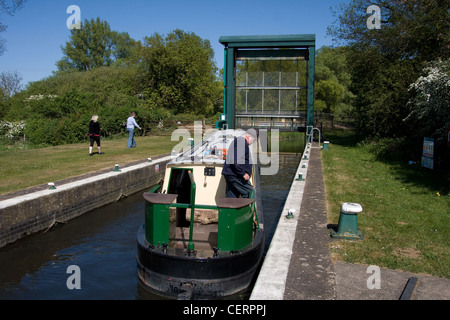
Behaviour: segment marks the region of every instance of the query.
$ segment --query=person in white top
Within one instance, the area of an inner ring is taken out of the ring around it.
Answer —
[[[135,127],[141,129],[134,119],[135,115],[135,114],[133,111],[128,118],[127,121],[126,129],[129,135],[128,144],[127,143],[127,148],[134,148],[136,147],[136,143],[134,137],[134,131]]]

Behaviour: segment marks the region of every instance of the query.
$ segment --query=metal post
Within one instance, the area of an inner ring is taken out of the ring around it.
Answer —
[[[224,52],[224,85],[223,104],[223,114],[227,115],[226,114],[227,112],[227,63],[228,53],[228,49],[229,48],[225,47]]]
[[[307,102],[308,106],[307,113],[307,126],[314,126],[313,115],[314,117],[314,92],[315,70],[315,46],[310,46],[309,49],[308,75],[307,96]]]
[[[227,51],[226,64],[226,68],[224,72],[226,76],[226,91],[227,89],[226,98],[226,121],[229,129],[234,129],[235,127],[235,78],[234,69],[235,71],[235,49],[227,47]]]
[[[193,252],[195,247],[194,248],[193,237],[193,233],[194,217],[195,203],[195,199],[196,185],[191,171],[188,171],[188,172],[191,182],[190,206],[191,210],[190,221],[190,226],[189,237],[188,250],[189,252]]]
[[[296,64],[296,68],[297,66],[296,73],[296,77],[295,86],[298,87],[299,85],[298,81],[299,79],[299,70],[298,72],[299,66],[299,62],[297,59]],[[295,114],[297,114],[298,110],[298,89],[296,89],[295,92]]]

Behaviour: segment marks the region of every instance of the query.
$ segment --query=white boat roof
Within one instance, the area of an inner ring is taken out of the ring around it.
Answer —
[[[221,130],[215,129],[211,134],[199,141],[194,141],[194,145],[191,147],[188,146],[183,149],[181,153],[172,152],[173,159],[167,164],[169,165],[198,163],[199,164],[209,164],[213,163],[222,164],[224,163],[223,154],[228,148],[231,143],[236,137],[241,136],[247,131],[240,129],[231,129]]]

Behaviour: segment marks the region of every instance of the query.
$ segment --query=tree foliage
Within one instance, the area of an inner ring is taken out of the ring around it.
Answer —
[[[419,77],[410,87],[410,91],[414,91],[415,94],[408,104],[411,111],[405,120],[419,130],[423,130],[423,135],[433,136],[442,142],[446,142],[447,127],[450,122],[450,58],[444,61],[440,60],[434,61],[429,66],[424,69],[425,75]]]
[[[136,120],[143,129],[141,133],[146,134],[162,123],[166,124],[175,115],[181,113],[193,114],[201,118],[211,116],[219,111],[222,90],[221,83],[215,78],[216,67],[209,42],[192,33],[176,30],[164,37],[158,34],[145,38],[145,45],[130,38],[128,34],[111,31],[108,23],[97,18],[85,22],[80,30],[72,29],[69,43],[63,48],[64,58],[58,62],[59,70],[45,79],[28,84],[27,88],[7,98],[8,90],[0,90],[4,98],[0,102],[0,119],[10,121],[26,121],[24,132],[28,141],[35,144],[58,144],[79,142],[87,139],[87,126],[93,114],[98,114],[103,137],[124,133],[126,119],[131,111],[136,112]]]
[[[213,59],[214,53],[209,42],[192,33],[186,33],[178,28],[164,37],[157,33],[145,38],[143,47],[140,54],[142,58],[139,68],[141,90],[151,107],[157,107],[169,110],[174,113],[186,113],[209,114],[213,112],[217,98],[216,75],[216,67]]]
[[[87,71],[97,67],[110,66],[115,63],[123,62],[131,58],[135,47],[138,46],[137,42],[129,37],[128,33],[120,33],[111,30],[108,22],[98,19],[85,20],[80,29],[72,28],[70,39],[62,49],[64,56],[61,60],[57,62],[58,69],[62,71],[74,69],[80,71]]]
[[[348,47],[329,48],[331,47],[323,47],[318,50],[316,61],[315,94],[315,110],[324,112],[333,113],[338,116],[347,117],[353,114],[352,102],[354,95],[350,90],[351,80],[347,61],[348,51]]]
[[[409,113],[407,103],[412,93],[408,91],[410,84],[416,80],[424,66],[429,62],[439,57],[448,57],[449,53],[448,49],[449,37],[448,1],[440,0],[413,0],[409,1],[393,0],[382,0],[375,2],[368,0],[353,0],[348,3],[339,5],[337,14],[337,22],[327,31],[338,40],[348,45],[351,49],[348,60],[351,72],[352,81],[351,90],[356,96],[354,105],[357,117],[359,131],[365,136],[391,137],[408,135],[408,128],[402,121]],[[367,24],[367,8],[374,4],[380,7],[381,15],[381,29],[368,29]]]
[[[130,111],[136,110],[140,100],[136,97],[135,69],[117,66],[101,67],[87,72],[76,71],[66,72],[60,72],[46,79],[31,83],[26,90],[18,93],[7,101],[9,111],[4,118],[12,120],[25,120],[27,124],[25,132],[27,137],[27,141],[37,144],[49,144],[53,145],[83,141],[86,139],[87,125],[93,114],[98,114],[102,127],[102,135],[107,136],[116,134],[124,131],[124,123]]]
[[[328,28],[328,32],[334,39],[362,50],[376,48],[379,53],[392,59],[415,59],[419,61],[431,61],[439,57],[448,56],[448,44],[450,40],[449,28],[450,24],[448,13],[449,5],[448,0],[380,0],[376,1],[368,0],[352,0],[348,3],[340,4],[335,13],[337,19],[336,23]],[[376,5],[380,8],[381,18],[381,29],[368,29],[367,24],[368,17],[367,8],[372,5]]]
[[[434,61],[429,66],[424,69],[424,75],[419,77],[411,86],[409,90],[415,93],[409,102],[410,112],[404,122],[415,131],[419,137],[430,137],[435,139],[435,157],[438,162],[437,167],[449,166],[450,158],[447,145],[448,137],[448,129],[450,125],[450,58],[444,61],[440,60]]]
[[[347,3],[341,4],[335,13],[337,20],[327,31],[339,43],[344,44],[350,48],[347,61],[350,69],[351,79],[350,91],[355,94],[354,107],[357,120],[357,128],[360,137],[381,138],[396,138],[403,141],[405,137],[414,146],[420,145],[424,134],[434,134],[443,130],[447,116],[436,122],[437,110],[437,99],[441,99],[443,92],[449,87],[433,85],[434,91],[429,91],[425,94],[424,79],[430,76],[428,67],[435,65],[431,62],[438,60],[447,61],[450,56],[448,46],[450,39],[449,0],[380,0],[376,1],[364,0],[352,0]],[[366,8],[375,4],[381,12],[380,29],[369,28],[367,24],[370,15]],[[415,90],[410,89],[412,83]]]
[[[27,0],[0,0],[0,13],[6,13],[10,15],[14,15],[17,11],[21,9],[26,1]],[[2,55],[6,50],[6,40],[2,38],[0,38],[0,55]],[[7,27],[7,26],[0,22],[0,33],[6,31]]]
[[[21,90],[22,90],[22,84],[21,86],[22,77],[19,72],[15,71],[3,71],[0,75],[0,88],[6,97],[10,97],[15,94]]]

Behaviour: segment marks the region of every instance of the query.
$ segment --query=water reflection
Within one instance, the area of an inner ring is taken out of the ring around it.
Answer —
[[[135,250],[135,235],[138,225],[142,224],[144,207],[141,194],[137,194],[119,202],[93,211],[66,224],[58,226],[45,234],[36,235],[20,241],[0,251],[0,282],[1,286],[0,299],[133,299],[140,298],[136,295],[137,281],[128,275],[136,273]],[[66,285],[67,278],[71,275],[66,273],[67,267],[73,264],[78,265],[81,270],[81,290],[69,290]]]

